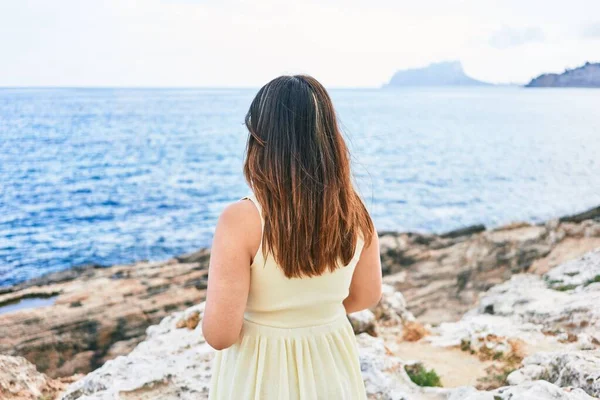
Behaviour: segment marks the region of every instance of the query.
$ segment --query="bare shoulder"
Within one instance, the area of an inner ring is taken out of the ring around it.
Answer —
[[[260,216],[258,211],[255,205],[249,200],[240,200],[235,202],[228,205],[223,211],[219,219],[219,222],[232,223],[230,222],[239,223],[246,222],[248,223],[257,222],[260,228]]]
[[[249,200],[240,200],[228,205],[223,211],[219,218],[217,225],[217,231],[229,240],[234,240],[247,248],[251,255],[254,255],[259,247],[262,234],[261,221],[259,212],[255,205]]]
[[[364,242],[359,262],[362,260],[368,260],[379,259],[380,255],[379,239],[377,231],[375,230],[369,242]]]

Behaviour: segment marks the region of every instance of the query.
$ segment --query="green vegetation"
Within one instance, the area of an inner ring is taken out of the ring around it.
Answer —
[[[563,285],[555,287],[553,287],[554,290],[561,291],[567,291],[575,289],[577,286],[578,285],[570,284],[566,284],[568,285]]]
[[[469,352],[472,354],[476,353],[475,352],[472,348],[471,350],[471,343],[469,340],[463,339],[462,338],[460,347],[462,351]]]
[[[593,283],[600,283],[600,275],[596,275],[595,277],[589,280],[585,283],[585,286],[587,286]]]
[[[422,364],[419,363],[411,365],[406,365],[405,369],[408,375],[413,382],[419,386],[438,387],[442,386],[440,377],[438,376],[436,372],[432,369],[428,371]]]
[[[487,376],[479,379],[476,388],[480,390],[492,390],[507,385],[507,379],[508,375],[514,371],[516,367],[507,365],[503,366],[497,365],[492,365],[486,369]]]

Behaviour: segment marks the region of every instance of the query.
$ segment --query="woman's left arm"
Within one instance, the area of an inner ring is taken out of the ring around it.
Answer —
[[[227,207],[219,218],[214,235],[210,259],[206,304],[202,324],[203,334],[208,344],[217,350],[221,350],[229,347],[238,341],[242,326],[244,312],[248,297],[250,281],[250,267],[253,255],[252,250],[255,239],[253,234],[257,223],[253,220],[258,218],[258,229],[260,229],[260,219],[258,212],[250,201],[240,201]]]

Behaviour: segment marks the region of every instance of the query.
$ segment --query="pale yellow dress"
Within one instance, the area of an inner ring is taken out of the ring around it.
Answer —
[[[265,260],[260,246],[251,266],[251,278],[249,295],[240,340],[229,348],[218,352],[213,362],[213,372],[209,399],[220,400],[242,400],[246,399],[267,400],[326,400],[366,399],[365,388],[361,374],[356,341],[352,328],[347,318],[342,302],[347,297],[353,273],[364,243],[360,241],[350,264],[317,277],[287,279],[270,254]],[[247,196],[258,208],[264,226],[260,205],[254,196]]]

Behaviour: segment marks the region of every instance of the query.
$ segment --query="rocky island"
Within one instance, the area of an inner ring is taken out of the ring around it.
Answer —
[[[411,86],[488,86],[492,84],[474,79],[465,74],[462,65],[460,61],[448,61],[444,62],[434,63],[422,68],[403,70],[397,71],[393,76],[388,84],[384,85],[384,88],[393,88]]]
[[[540,224],[516,223],[493,229],[475,226],[440,235],[412,233],[380,232],[385,292],[378,306],[349,316],[359,343],[362,372],[370,399],[410,399],[487,400],[550,399],[589,400],[600,395],[600,208]],[[203,250],[162,262],[147,262],[109,267],[90,266],[51,275],[11,287],[0,295],[0,399],[206,399],[213,351],[203,340],[201,325],[209,250]],[[51,299],[45,307],[18,308],[14,305],[35,298]]]
[[[592,63],[588,62],[580,67],[566,71],[561,74],[549,73],[551,74],[543,74],[529,82],[525,87],[577,87],[600,88],[600,63]]]

